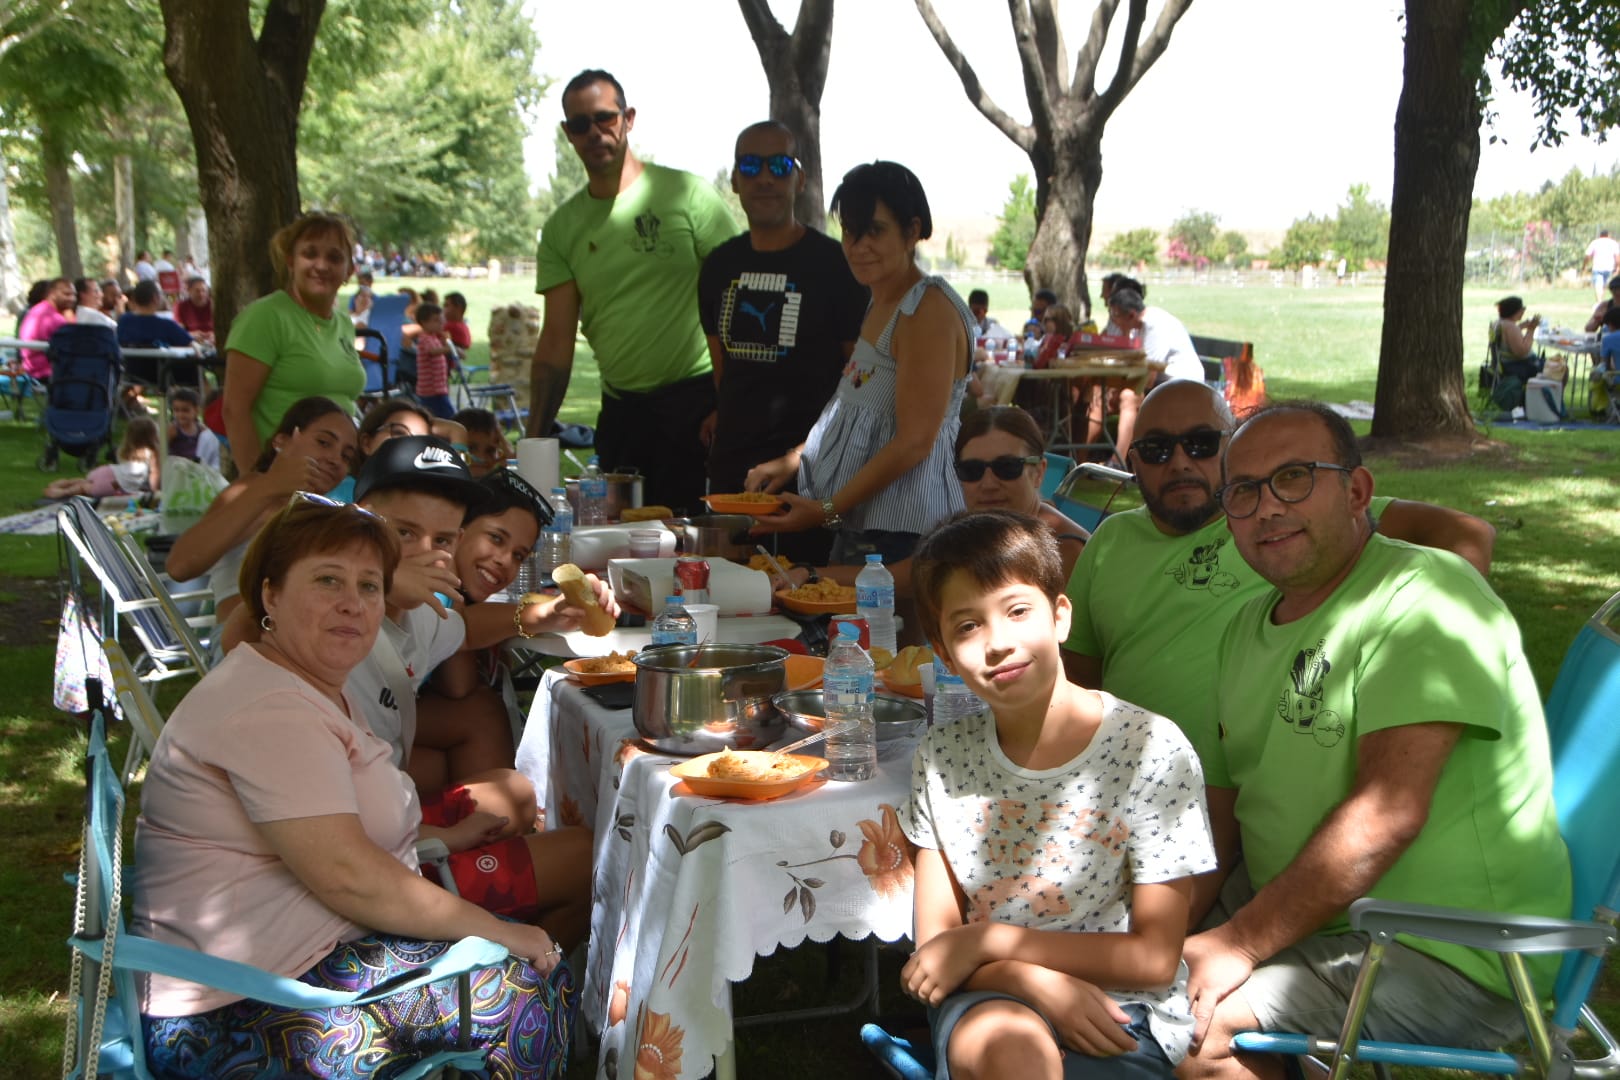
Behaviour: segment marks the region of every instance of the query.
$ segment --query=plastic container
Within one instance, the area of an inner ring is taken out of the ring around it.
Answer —
[[[829,779],[844,781],[866,781],[876,776],[877,752],[873,712],[874,670],[871,659],[860,647],[851,627],[843,627],[823,668],[823,695],[827,728],[852,721],[857,725],[854,730],[826,739],[825,755],[830,764],[827,774]]]
[[[531,581],[537,583],[540,576],[548,575],[557,566],[571,561],[571,535],[573,527],[573,512],[564,487],[553,487],[551,498],[553,517],[552,522],[542,532],[536,552],[531,558],[534,565],[531,570]],[[520,594],[532,590],[532,585],[519,590]]]
[[[870,647],[886,649],[891,655],[897,652],[895,620],[895,584],[892,575],[883,564],[881,554],[868,554],[866,558],[866,565],[860,572],[855,581],[857,613],[868,620]]]
[[[949,724],[964,718],[986,712],[986,706],[965,684],[961,677],[949,672],[940,658],[936,657],[933,662],[934,674],[934,689],[931,701],[930,726]]]
[[[629,535],[629,553],[631,557],[640,558],[655,558],[660,556],[663,532],[659,530],[630,530]]]
[[[608,485],[598,457],[593,454],[579,480],[579,524],[584,525],[600,525],[608,523]]]
[[[697,645],[698,637],[696,620],[684,609],[680,596],[666,597],[665,605],[652,622],[651,643],[654,647],[662,645]]]

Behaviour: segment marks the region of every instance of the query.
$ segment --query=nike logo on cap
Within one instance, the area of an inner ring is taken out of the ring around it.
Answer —
[[[451,452],[437,447],[427,447],[420,451],[416,456],[413,462],[413,469],[448,469],[459,471],[460,463]]]

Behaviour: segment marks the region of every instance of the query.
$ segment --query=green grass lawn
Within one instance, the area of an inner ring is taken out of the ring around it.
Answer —
[[[41,1077],[58,1072],[63,1009],[53,997],[65,990],[71,894],[61,875],[74,869],[82,799],[79,765],[84,740],[79,723],[50,709],[57,550],[55,538],[0,537],[0,684],[8,689],[0,708],[0,808],[13,839],[0,850],[0,927],[11,946],[0,957],[0,1069],[6,1076]],[[1526,432],[1495,429],[1490,444],[1451,460],[1375,454],[1369,461],[1381,493],[1451,505],[1487,519],[1499,530],[1491,580],[1520,622],[1528,655],[1543,691],[1551,685],[1561,656],[1588,614],[1620,587],[1620,435],[1612,431]],[[1180,316],[1195,333],[1253,341],[1273,396],[1305,395],[1338,401],[1373,399],[1382,290],[1370,288],[1304,290],[1183,285],[1150,288],[1150,300]],[[750,1029],[740,1039],[739,1066],[743,1076],[876,1076],[855,1041],[856,1020],[836,1020],[794,1028]],[[819,953],[802,949],[797,956],[766,960],[738,996],[740,1012],[804,1005],[823,992]],[[33,466],[41,444],[36,428],[0,421],[0,515],[33,507],[46,480]],[[476,363],[487,355],[487,314],[497,303],[539,303],[527,281],[511,278],[499,282],[409,281],[468,295]],[[562,417],[569,422],[595,423],[598,385],[594,360],[582,343]],[[1528,305],[1558,324],[1579,325],[1591,309],[1590,291],[1542,290],[1525,294]],[[1500,292],[1471,289],[1465,296],[1471,357],[1484,351],[1484,329]],[[991,284],[992,311],[1007,327],[1020,327],[1026,306],[1021,286]],[[895,991],[896,954],[884,953],[884,1007],[904,1019],[919,1019]],[[171,708],[181,687],[166,687],[161,704]],[[403,282],[384,278],[378,290],[390,291]],[[1614,1025],[1617,1010],[1609,1003],[1603,1010]]]

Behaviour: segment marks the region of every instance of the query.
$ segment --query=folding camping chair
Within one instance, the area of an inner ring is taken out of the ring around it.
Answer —
[[[505,961],[507,949],[478,937],[463,938],[407,979],[390,981],[364,994],[321,989],[236,962],[131,934],[122,919],[124,864],[122,842],[125,794],[106,747],[104,714],[93,712],[87,758],[87,797],[70,949],[72,955],[63,1075],[71,1080],[98,1076],[149,1080],[135,972],[157,973],[193,981],[254,1000],[294,1009],[358,1007],[428,983],[457,979],[461,1033],[471,1033],[470,972]],[[400,1077],[416,1080],[449,1066],[477,1070],[483,1065],[484,1052],[463,1045],[426,1055]]]
[[[109,636],[101,645],[112,680],[112,694],[118,702],[120,711],[131,727],[132,735],[121,774],[122,782],[126,786],[132,782],[143,760],[151,757],[164,723],[164,717],[145,686],[136,675],[133,665],[117,640]]]
[[[402,294],[376,295],[369,314],[367,326],[355,329],[356,336],[368,342],[359,354],[367,378],[362,394],[369,397],[390,396],[399,391],[399,367],[403,344],[403,329],[405,321],[405,310],[410,298]]]
[[[1128,486],[1135,483],[1134,474],[1097,463],[1083,463],[1065,472],[1048,499],[1062,513],[1090,532],[1095,530],[1109,513],[1109,506],[1114,498]],[[1105,499],[1101,506],[1077,496],[1078,486],[1083,480],[1089,495]],[[1050,460],[1053,455],[1048,454],[1050,473]]]

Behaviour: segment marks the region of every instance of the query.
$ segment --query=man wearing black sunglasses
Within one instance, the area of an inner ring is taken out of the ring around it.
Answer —
[[[748,469],[802,444],[837,384],[844,365],[853,350],[869,295],[854,278],[838,242],[796,220],[795,198],[806,186],[793,132],[778,121],[764,121],[745,128],[737,138],[731,182],[748,219],[748,230],[718,247],[705,261],[699,281],[697,304],[711,355],[718,407],[706,424],[710,492],[741,492]],[[832,538],[824,529],[781,535],[779,548],[797,562],[825,565]]]
[[[602,70],[586,70],[570,81],[563,93],[563,129],[587,171],[588,185],[559,206],[545,223],[538,246],[536,290],[545,298],[543,322],[531,370],[529,435],[548,435],[566,394],[574,360],[576,331],[582,328],[602,376],[595,449],[606,469],[635,466],[643,473],[647,500],[682,509],[694,509],[705,490],[705,451],[698,428],[714,407],[714,391],[704,333],[692,301],[703,258],[736,231],[729,212],[710,182],[688,173],[641,162],[628,144],[636,116],[616,78]]]

